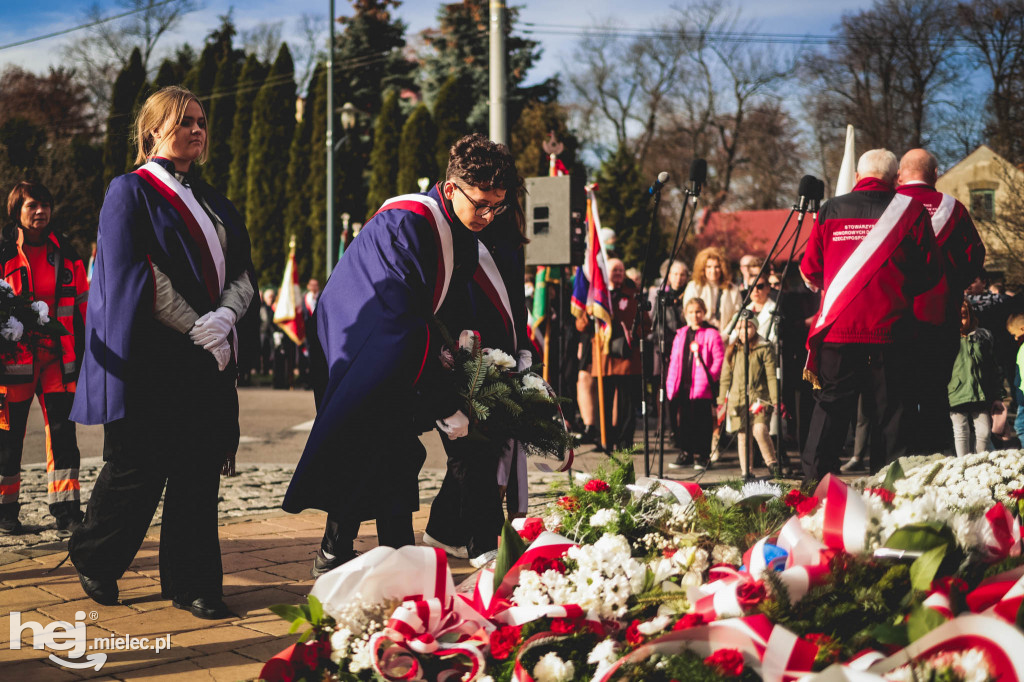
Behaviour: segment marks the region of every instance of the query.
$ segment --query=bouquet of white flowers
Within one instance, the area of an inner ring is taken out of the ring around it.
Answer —
[[[434,321],[446,343],[441,352],[441,364],[447,369],[452,388],[463,400],[465,411],[471,422],[470,438],[479,438],[503,444],[509,440],[517,440],[531,453],[563,460],[567,451],[572,447],[572,438],[566,428],[560,405],[566,400],[556,396],[547,383],[530,368],[517,373],[515,359],[501,350],[482,348],[478,334],[471,330],[462,331],[457,347],[440,321]]]
[[[28,296],[15,294],[11,286],[6,281],[0,280],[0,361],[5,365],[11,360],[21,347],[34,348],[43,338],[63,336],[68,332],[60,323],[50,318],[47,304],[42,301],[34,301]]]

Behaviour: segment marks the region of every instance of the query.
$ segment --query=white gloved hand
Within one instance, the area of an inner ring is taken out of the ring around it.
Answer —
[[[526,369],[531,367],[533,364],[533,357],[530,351],[525,349],[518,351],[517,358],[516,371],[521,372]]]
[[[225,338],[220,344],[203,347],[213,355],[217,362],[219,371],[224,371],[230,361],[232,352],[231,346]]]
[[[469,419],[461,410],[445,419],[436,420],[436,424],[447,436],[450,441],[468,435]]]
[[[214,311],[205,314],[198,319],[189,333],[194,343],[209,350],[225,341],[236,321],[236,314],[230,308],[220,307]]]

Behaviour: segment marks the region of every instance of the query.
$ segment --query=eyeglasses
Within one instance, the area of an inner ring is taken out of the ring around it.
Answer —
[[[757,284],[752,288],[759,290],[762,290],[770,285],[766,284],[768,283],[761,282]]]
[[[485,217],[490,214],[496,216],[500,215],[507,210],[508,206],[504,203],[494,206],[479,203],[471,198],[458,184],[452,183],[475,208],[475,215],[479,217]]]

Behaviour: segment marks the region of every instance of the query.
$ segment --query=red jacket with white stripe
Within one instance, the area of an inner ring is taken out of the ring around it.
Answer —
[[[914,298],[914,315],[919,320],[936,326],[945,323],[959,325],[960,319],[959,309],[963,298],[963,291],[983,269],[986,249],[968,212],[962,203],[953,199],[953,210],[943,225],[933,224],[944,270],[942,280],[935,286]],[[930,215],[934,216],[945,195],[928,184],[915,182],[899,186],[897,192],[913,198],[925,205]]]
[[[889,344],[910,330],[904,329],[911,318],[914,297],[934,286],[941,276],[938,251],[926,207],[913,201],[903,220],[905,233],[898,248],[840,314],[823,339],[824,343],[854,343]],[[827,289],[838,271],[882,215],[895,193],[891,186],[875,178],[865,178],[856,185],[851,193],[832,198],[822,206],[817,216],[800,268],[804,278],[819,289]]]

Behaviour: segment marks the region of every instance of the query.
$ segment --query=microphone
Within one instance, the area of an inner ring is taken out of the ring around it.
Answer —
[[[706,183],[707,175],[707,162],[703,159],[696,159],[691,162],[689,177],[689,186],[687,192],[694,197],[698,197],[701,193],[702,185]]]
[[[824,197],[825,185],[823,180],[816,180],[814,193],[810,198],[809,210],[815,213],[819,212],[820,204]]]
[[[809,210],[809,205],[814,199],[817,189],[818,179],[811,175],[806,175],[800,179],[798,191],[799,198],[797,208],[802,214]]]
[[[668,181],[670,176],[668,172],[662,171],[658,175],[656,180],[648,190],[647,193],[650,196],[657,194]]]

